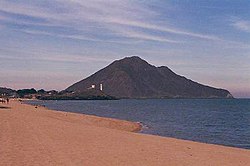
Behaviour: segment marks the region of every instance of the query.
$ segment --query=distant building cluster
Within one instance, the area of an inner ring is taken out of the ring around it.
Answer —
[[[87,88],[90,89],[96,89],[96,85],[94,84],[92,84],[91,87]],[[103,91],[103,84],[99,84],[99,90],[102,91]]]

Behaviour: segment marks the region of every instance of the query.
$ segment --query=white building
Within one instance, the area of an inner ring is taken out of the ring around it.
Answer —
[[[95,89],[95,84],[93,84],[87,89]]]

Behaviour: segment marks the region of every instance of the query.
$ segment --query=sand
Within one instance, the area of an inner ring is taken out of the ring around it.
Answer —
[[[165,166],[238,166],[245,166],[250,165],[250,150],[241,149],[195,142],[142,134],[131,132],[140,129],[140,125],[136,123],[92,116],[49,110],[43,107],[37,107],[19,103],[18,101],[13,101],[8,105],[6,104],[1,106],[7,106],[12,108],[4,109],[0,108],[0,165],[6,166],[11,165],[60,165],[109,166],[156,166],[160,165]]]

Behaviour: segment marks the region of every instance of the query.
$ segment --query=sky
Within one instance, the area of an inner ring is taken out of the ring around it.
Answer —
[[[236,97],[250,97],[250,1],[245,0],[136,0],[30,0],[0,0],[0,86],[17,89],[24,88],[49,89],[63,90],[75,82],[87,77],[115,60],[134,55],[138,56],[156,66],[167,66],[178,74],[203,84],[229,90]]]

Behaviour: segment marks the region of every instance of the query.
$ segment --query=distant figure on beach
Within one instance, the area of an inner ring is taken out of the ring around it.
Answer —
[[[9,104],[9,98],[6,99],[7,104]]]

